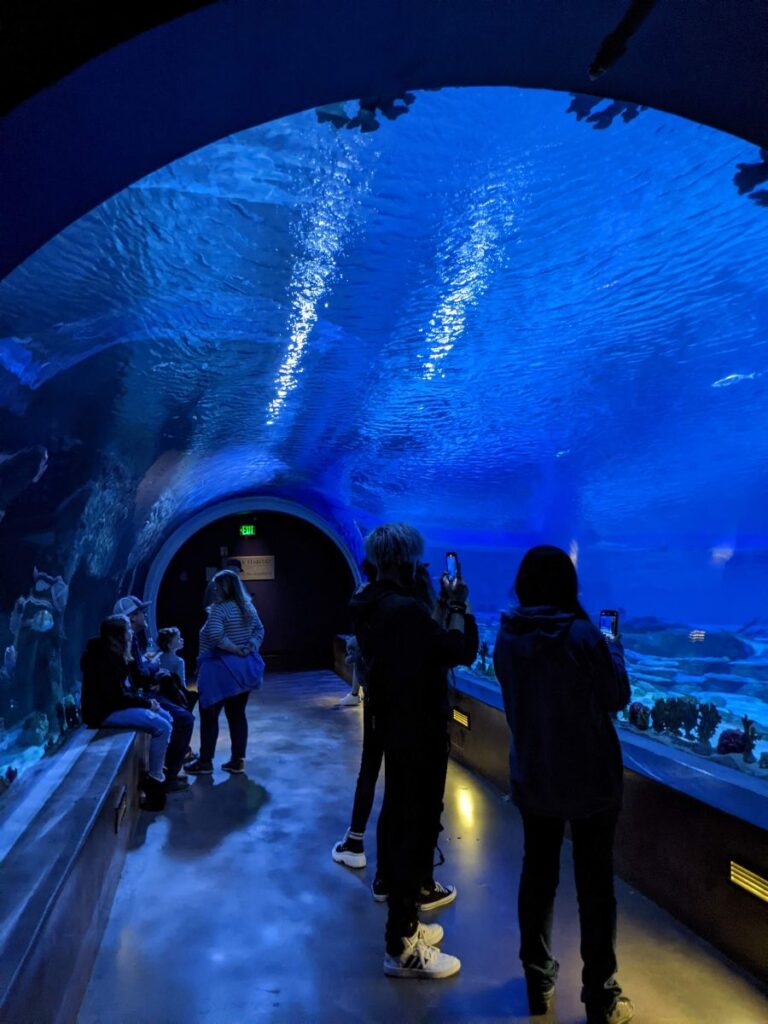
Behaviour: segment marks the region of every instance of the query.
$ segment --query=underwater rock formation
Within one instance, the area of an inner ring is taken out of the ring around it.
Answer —
[[[648,707],[640,702],[636,701],[630,704],[628,713],[630,724],[642,731],[648,730],[650,723],[650,711]]]

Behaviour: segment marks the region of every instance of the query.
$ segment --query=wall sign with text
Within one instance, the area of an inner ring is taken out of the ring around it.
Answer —
[[[264,580],[275,580],[275,557],[271,555],[257,555],[249,556],[237,555],[242,567],[241,579],[245,581]]]

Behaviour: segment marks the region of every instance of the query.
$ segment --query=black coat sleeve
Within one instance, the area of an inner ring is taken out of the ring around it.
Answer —
[[[623,646],[619,640],[608,641],[601,636],[594,648],[595,667],[594,680],[600,705],[604,711],[613,713],[622,710],[629,703],[631,694],[629,678],[626,670]]]

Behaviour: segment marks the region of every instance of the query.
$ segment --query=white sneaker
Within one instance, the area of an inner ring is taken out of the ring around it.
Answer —
[[[412,937],[403,939],[404,947],[402,954],[396,957],[385,953],[384,964],[384,974],[393,977],[435,979],[447,978],[457,973],[461,966],[460,960],[456,957],[443,953],[434,946],[428,945],[420,938],[419,928]]]
[[[339,707],[358,706],[361,702],[361,698],[357,695],[350,692],[337,703]]]
[[[332,857],[335,862],[351,868],[360,869],[365,867],[367,862],[364,851],[357,852],[349,849],[346,838],[336,843],[332,849]]]
[[[442,940],[444,936],[444,930],[440,924],[427,924],[419,923],[417,930],[416,937],[429,946],[437,946]]]

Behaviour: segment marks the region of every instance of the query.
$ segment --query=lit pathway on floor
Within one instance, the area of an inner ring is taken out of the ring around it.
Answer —
[[[436,876],[459,887],[457,903],[429,916],[445,925],[444,949],[462,958],[462,973],[444,982],[385,979],[382,970],[385,907],[374,903],[369,890],[374,865],[358,873],[332,863],[329,850],[347,826],[358,763],[362,718],[360,709],[336,707],[347,687],[331,672],[272,674],[248,706],[251,726],[246,778],[222,773],[195,779],[189,792],[172,795],[164,815],[142,814],[137,838],[129,854],[78,1024],[294,1024],[506,1022],[529,1021],[517,955],[516,888],[522,836],[516,812],[495,789],[453,762],[449,768],[442,846],[447,860]],[[635,1003],[637,1024],[767,1024],[768,1001],[748,980],[677,922],[619,882],[619,979]],[[562,963],[555,1008],[541,1024],[583,1022],[579,993],[578,932],[569,848],[566,844],[556,923],[556,954]],[[223,718],[216,765],[228,758],[228,735]],[[373,861],[377,802],[368,835],[367,853]]]

